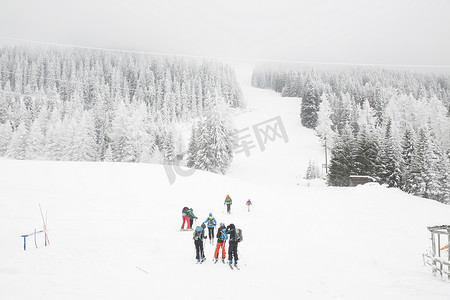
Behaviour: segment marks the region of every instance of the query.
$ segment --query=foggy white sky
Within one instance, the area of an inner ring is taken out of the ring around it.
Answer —
[[[168,53],[242,58],[350,63],[450,65],[450,0],[374,0],[370,1],[356,0],[313,0],[299,1],[265,0],[217,1],[209,0],[199,1],[95,0],[0,0],[0,36],[37,40],[66,44]]]

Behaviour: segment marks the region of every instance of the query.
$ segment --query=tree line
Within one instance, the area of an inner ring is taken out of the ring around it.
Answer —
[[[175,160],[176,155],[187,151],[180,128],[189,127],[195,122],[204,120],[221,106],[234,108],[242,106],[242,95],[233,70],[228,66],[217,62],[155,57],[140,55],[76,49],[34,48],[23,46],[2,46],[0,50],[0,156],[18,159],[171,163]]]

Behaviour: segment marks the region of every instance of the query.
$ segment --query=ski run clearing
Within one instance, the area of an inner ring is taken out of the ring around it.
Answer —
[[[308,186],[298,179],[305,174],[309,159],[323,163],[323,151],[314,132],[300,126],[298,99],[283,98],[271,91],[248,87],[250,72],[240,74],[248,109],[236,118],[237,129],[243,129],[276,117],[281,118],[289,138],[287,143],[281,138],[268,142],[264,152],[256,145],[248,158],[244,153],[236,155],[227,177],[200,171],[188,177],[177,176],[172,186],[162,165],[23,161],[0,160],[0,299],[359,299],[450,299],[450,284],[432,276],[430,268],[423,266],[422,255],[430,246],[428,226],[449,223],[450,206],[405,194],[399,190],[370,185],[353,188],[330,188],[321,182]],[[181,232],[181,209],[185,206],[193,207],[198,226],[212,212],[218,223],[233,223],[243,231],[244,241],[238,245],[240,270],[232,270],[226,265],[212,262],[215,245],[205,244],[206,263],[196,265],[192,232]],[[36,249],[32,238],[27,241],[28,250],[24,252],[22,235],[43,229],[39,203],[47,217],[49,246]],[[225,214],[223,202],[227,193],[233,198],[232,215]],[[249,214],[244,203],[250,198],[254,203]]]

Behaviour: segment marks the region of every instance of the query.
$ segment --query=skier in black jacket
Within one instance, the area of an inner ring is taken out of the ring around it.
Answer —
[[[193,237],[196,251],[196,255],[197,263],[201,263],[206,260],[204,253],[203,242],[203,240],[207,238],[205,234],[204,229],[206,227],[203,223],[202,226],[197,226],[194,232]]]
[[[236,229],[234,224],[227,225],[226,232],[229,236],[229,246],[228,253],[229,265],[231,266],[233,262],[233,256],[234,258],[234,266],[238,267],[237,266],[238,258],[238,248],[237,250],[238,243],[236,240]]]

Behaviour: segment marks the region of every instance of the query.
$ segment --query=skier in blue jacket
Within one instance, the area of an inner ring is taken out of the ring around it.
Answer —
[[[212,215],[212,213],[209,213],[209,217],[205,220],[204,224],[207,223],[209,239],[210,239],[210,243],[213,244],[214,242],[214,229],[217,223],[215,219]]]

